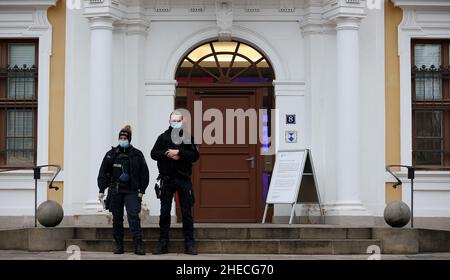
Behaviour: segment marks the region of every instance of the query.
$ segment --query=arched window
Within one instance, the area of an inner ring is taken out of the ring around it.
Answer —
[[[181,62],[176,73],[176,78],[179,84],[202,83],[220,83],[224,84],[237,83],[256,83],[267,82],[271,83],[274,79],[274,75],[272,67],[266,58],[256,49],[244,43],[235,41],[226,42],[220,41],[216,41],[203,44],[191,51]]]

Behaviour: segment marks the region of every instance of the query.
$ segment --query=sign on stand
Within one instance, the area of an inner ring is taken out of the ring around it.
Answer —
[[[295,212],[295,204],[318,204],[321,216],[323,219],[323,213],[320,200],[320,196],[312,159],[311,153],[309,149],[303,150],[282,150],[278,151],[266,201],[266,204],[262,223],[265,223],[269,203],[270,204],[290,204],[292,208],[289,221],[291,225]]]

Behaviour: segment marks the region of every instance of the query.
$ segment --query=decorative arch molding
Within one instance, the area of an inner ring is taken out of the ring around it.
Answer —
[[[244,42],[257,49],[268,59],[273,67],[275,74],[277,80],[289,80],[290,77],[288,69],[278,53],[272,45],[261,35],[242,26],[234,25],[233,28],[233,39]],[[165,80],[174,80],[176,70],[182,59],[191,51],[196,47],[206,42],[217,39],[217,27],[209,27],[200,30],[192,34],[187,35],[185,39],[181,45],[170,53],[167,59],[168,63],[162,68],[161,76]]]

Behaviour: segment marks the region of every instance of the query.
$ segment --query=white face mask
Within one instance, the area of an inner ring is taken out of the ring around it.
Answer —
[[[170,122],[170,126],[175,129],[177,129],[182,127],[182,123],[180,122]]]
[[[118,142],[120,146],[120,147],[124,148],[128,148],[129,146],[129,141],[127,140],[119,140]]]

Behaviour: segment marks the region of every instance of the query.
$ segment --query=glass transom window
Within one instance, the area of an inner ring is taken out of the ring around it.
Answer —
[[[263,55],[256,49],[244,43],[232,41],[227,42],[217,41],[206,43],[197,47],[184,57],[180,65],[176,74],[178,83],[247,83],[270,82],[274,79],[271,65]]]

